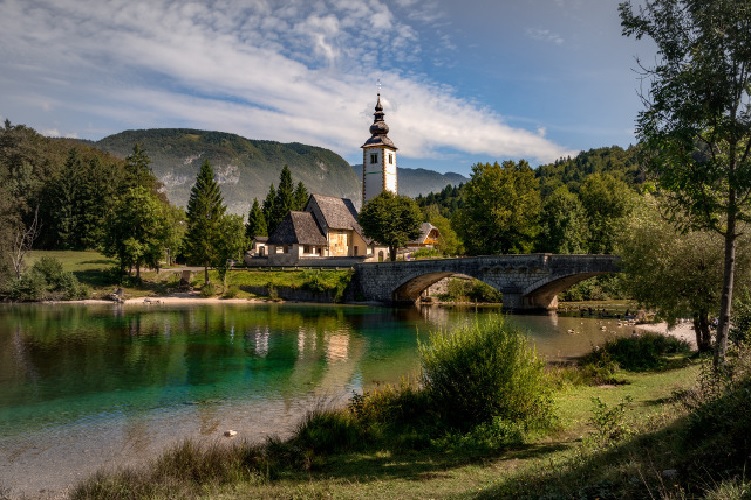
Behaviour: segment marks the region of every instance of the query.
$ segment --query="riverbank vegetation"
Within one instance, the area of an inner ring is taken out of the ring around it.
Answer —
[[[378,388],[353,396],[345,408],[322,406],[309,413],[289,440],[271,438],[260,444],[237,442],[202,445],[186,441],[167,451],[145,467],[99,473],[79,484],[71,493],[71,499],[118,498],[439,498],[748,498],[751,486],[744,472],[751,451],[749,409],[751,405],[751,353],[741,345],[732,350],[727,371],[719,375],[677,341],[655,336],[629,337],[617,345],[607,344],[573,366],[546,366],[527,345],[524,337],[498,322],[486,328],[474,327],[434,334],[430,344],[421,348],[423,372],[419,380]],[[580,375],[606,366],[611,376],[605,381]],[[654,362],[632,368],[628,360],[647,358],[644,353],[655,353]]]

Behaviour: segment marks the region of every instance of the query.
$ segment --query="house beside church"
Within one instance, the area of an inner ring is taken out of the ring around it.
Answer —
[[[288,214],[266,241],[267,251],[267,265],[275,266],[316,265],[340,266],[374,257],[377,248],[372,240],[365,237],[357,220],[357,213],[350,199],[313,194],[309,198],[304,211],[293,211]]]

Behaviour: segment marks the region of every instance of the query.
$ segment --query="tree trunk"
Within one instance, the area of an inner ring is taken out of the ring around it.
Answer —
[[[731,208],[728,213],[727,229],[724,235],[724,258],[723,285],[720,310],[718,321],[714,362],[714,368],[718,369],[724,364],[727,348],[727,344],[730,325],[730,321],[733,285],[736,260],[736,245],[737,241],[736,226],[736,212]],[[731,190],[730,201],[730,207],[735,206],[735,192]]]
[[[206,265],[204,266],[205,280],[205,284],[207,284],[211,281],[209,279],[208,266]]]
[[[397,248],[395,247],[389,247],[389,253],[390,261],[396,261],[397,255]]]
[[[698,351],[702,353],[711,351],[711,336],[709,319],[707,313],[701,313],[694,316],[694,326]]]

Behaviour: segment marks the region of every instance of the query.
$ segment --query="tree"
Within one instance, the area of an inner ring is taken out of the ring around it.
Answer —
[[[130,189],[121,197],[116,200],[107,222],[102,251],[107,257],[115,257],[119,260],[120,268],[124,271],[126,267],[136,267],[136,277],[140,279],[140,269],[144,266],[158,268],[160,259],[164,253],[169,236],[169,227],[168,220],[165,214],[165,205],[143,186],[137,186]]]
[[[539,230],[538,220],[540,211],[539,181],[526,161],[522,160],[517,163],[510,161],[504,162],[502,166],[497,163],[476,164],[472,168],[472,178],[464,187],[465,205],[458,211],[455,225],[469,254],[525,253],[531,250]]]
[[[389,247],[390,260],[395,262],[397,249],[405,246],[408,241],[416,239],[420,233],[420,228],[423,218],[422,213],[414,200],[405,196],[398,196],[388,191],[384,191],[364,205],[359,216],[359,222],[366,236],[380,243]]]
[[[452,229],[450,220],[442,215],[437,206],[432,205],[424,209],[427,221],[432,224],[438,229],[440,236],[438,244],[435,246],[445,255],[456,255],[461,253],[461,245],[458,239],[456,232]]]
[[[150,167],[151,161],[149,157],[139,144],[135,144],[132,153],[126,158],[125,177],[125,181],[123,185],[123,191],[137,186],[141,186],[152,192],[156,192],[158,183]]]
[[[718,304],[721,279],[722,243],[718,235],[706,231],[698,232],[678,233],[670,223],[661,217],[655,200],[648,196],[636,209],[621,234],[620,241],[622,260],[621,266],[626,277],[625,281],[626,287],[633,297],[645,306],[656,309],[672,327],[678,318],[687,317],[693,318],[698,349],[703,353],[711,349],[710,314]]]
[[[276,194],[273,210],[273,227],[276,228],[287,215],[291,211],[295,208],[295,203],[293,183],[290,169],[285,165],[280,174],[280,182]]]
[[[587,220],[587,215],[577,195],[569,191],[565,186],[561,184],[544,202],[541,210],[540,219],[541,232],[537,243],[539,251],[563,254],[586,253],[588,231]]]
[[[307,203],[309,195],[308,191],[304,184],[300,181],[296,187],[293,196],[294,200],[294,204],[293,209],[297,211],[303,211]]]
[[[623,34],[640,39],[646,35],[656,42],[658,57],[653,67],[641,67],[650,82],[649,94],[643,97],[646,109],[638,114],[637,131],[648,155],[648,168],[657,175],[662,187],[673,193],[674,212],[688,215],[684,220],[692,227],[713,230],[721,235],[724,243],[723,279],[715,353],[715,367],[719,368],[724,362],[727,346],[736,262],[736,249],[740,223],[751,220],[751,86],[751,4],[746,0],[652,0],[635,12],[628,1],[619,5]]]
[[[228,267],[231,261],[241,260],[247,245],[247,241],[242,216],[235,214],[225,214],[220,221],[220,231],[221,237],[218,241],[217,256],[216,266],[219,272],[220,277],[226,290],[226,275]]]
[[[268,236],[266,221],[263,213],[261,209],[257,198],[254,198],[252,206],[249,212],[246,227],[246,237],[250,240],[258,236]]]
[[[273,184],[269,188],[267,195],[263,203],[262,210],[267,226],[267,234],[270,236],[280,221],[276,221],[274,218],[275,213],[276,191]]]
[[[614,253],[616,249],[617,234],[623,230],[625,221],[633,206],[636,194],[623,182],[608,174],[594,174],[587,177],[581,187],[579,197],[586,212],[589,238],[586,247],[590,253]]]
[[[208,160],[205,160],[199,172],[196,182],[192,188],[187,208],[186,219],[187,227],[184,242],[184,250],[188,263],[204,266],[205,284],[209,283],[208,267],[217,261],[219,254],[219,242],[222,237],[221,232],[221,220],[225,213],[226,209],[219,186],[215,180],[213,170]]]

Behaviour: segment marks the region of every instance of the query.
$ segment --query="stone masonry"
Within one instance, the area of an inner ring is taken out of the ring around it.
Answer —
[[[453,275],[466,275],[485,282],[503,293],[504,308],[508,310],[547,310],[556,309],[558,303],[557,294],[578,282],[596,275],[618,272],[620,258],[612,255],[583,255],[527,254],[515,255],[484,256],[456,259],[362,263],[355,266],[355,295],[358,300],[387,303],[414,303],[425,288],[445,277]]]

